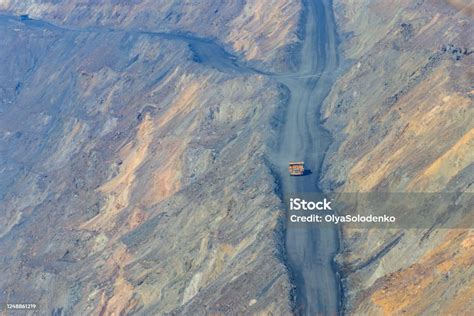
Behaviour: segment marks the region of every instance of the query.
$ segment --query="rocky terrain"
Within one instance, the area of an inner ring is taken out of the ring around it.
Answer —
[[[342,47],[346,62],[346,70],[339,78],[326,102],[323,114],[325,125],[332,133],[334,140],[325,160],[323,182],[325,189],[349,192],[459,192],[459,199],[472,201],[474,166],[474,88],[473,84],[474,44],[472,33],[474,22],[471,8],[461,1],[409,1],[395,2],[363,1],[353,2],[335,1],[335,10],[342,40]],[[472,311],[474,243],[473,230],[436,229],[437,225],[399,230],[346,230],[342,232],[344,244],[338,259],[345,275],[345,312],[349,314],[468,314]],[[453,228],[462,224],[447,216],[447,225]],[[473,216],[460,220],[471,222],[467,227],[472,227]]]
[[[237,67],[237,61],[212,41],[148,31],[112,30],[100,27],[88,29],[81,23],[57,23],[55,19],[20,21],[8,12],[0,17],[1,100],[0,117],[0,203],[2,212],[0,236],[1,270],[0,301],[38,303],[42,312],[56,314],[160,314],[249,313],[270,311],[277,314],[289,314],[291,285],[283,261],[279,201],[271,172],[266,163],[265,147],[276,135],[268,128],[275,125],[287,97],[285,90],[276,82],[244,67]],[[50,15],[39,11],[44,5],[30,4],[27,9],[39,19]],[[279,39],[271,47],[280,47]],[[68,7],[57,5],[66,13]]]
[[[459,200],[472,201],[474,162],[473,10],[467,1],[327,1],[310,3],[290,0],[274,0],[270,6],[261,1],[129,1],[6,1],[0,1],[0,270],[0,302],[38,302],[41,314],[117,315],[121,314],[222,315],[242,314],[285,315],[300,311],[301,296],[333,288],[330,266],[335,245],[325,246],[335,236],[304,234],[287,242],[280,198],[282,191],[302,186],[280,180],[286,169],[285,154],[294,154],[300,145],[314,172],[303,187],[337,192],[458,192]],[[327,308],[323,299],[342,299],[342,314],[467,314],[472,310],[474,245],[473,229],[442,229],[436,226],[413,229],[345,229],[340,232],[340,252],[336,257],[344,288],[342,293],[329,293],[313,298],[317,309]],[[302,279],[319,280],[313,268],[324,269],[325,284],[307,284],[303,290],[295,271],[301,268]],[[472,222],[473,218],[447,218],[443,221],[453,227]],[[307,246],[288,256],[287,245],[303,240]],[[308,132],[296,144],[290,136]],[[28,14],[33,20],[20,21],[18,14]],[[339,48],[336,44],[335,26],[338,32]],[[314,35],[306,28],[315,25]],[[284,139],[283,131],[294,133]]]
[[[211,0],[207,1],[159,1],[149,0],[127,1],[91,1],[87,2],[62,0],[58,1],[24,1],[9,0],[0,2],[0,11],[5,10],[15,14],[28,14],[34,18],[39,18],[72,27],[91,28],[96,27],[117,28],[127,30],[142,30],[158,32],[168,32],[189,33],[199,37],[204,37],[218,40],[222,45],[245,58],[249,62],[264,65],[265,69],[285,70],[294,63],[289,56],[290,48],[299,42],[297,33],[303,5],[299,0],[273,1],[270,6],[261,1],[256,0],[246,1],[241,0],[228,2],[224,4],[220,1]]]

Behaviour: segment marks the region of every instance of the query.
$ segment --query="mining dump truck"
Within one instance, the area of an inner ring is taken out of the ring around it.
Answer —
[[[290,162],[289,165],[289,172],[291,176],[299,176],[303,175],[305,170],[304,167],[304,162]]]

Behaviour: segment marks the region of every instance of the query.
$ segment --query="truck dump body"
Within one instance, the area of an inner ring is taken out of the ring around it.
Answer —
[[[289,172],[291,176],[299,176],[304,174],[304,162],[290,162],[289,165]]]

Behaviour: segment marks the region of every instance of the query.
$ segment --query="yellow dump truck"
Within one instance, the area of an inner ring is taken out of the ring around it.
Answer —
[[[299,176],[303,175],[305,170],[304,167],[304,162],[290,162],[289,165],[289,172],[291,176]]]

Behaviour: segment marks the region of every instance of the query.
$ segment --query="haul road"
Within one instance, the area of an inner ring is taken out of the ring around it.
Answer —
[[[330,141],[330,134],[321,126],[320,113],[321,105],[328,94],[334,80],[334,74],[338,66],[337,34],[330,0],[320,0],[318,1],[305,1],[305,27],[303,43],[300,52],[300,65],[298,70],[290,75],[274,75],[275,79],[287,87],[290,92],[290,97],[281,131],[281,143],[273,158],[273,163],[280,169],[281,189],[284,196],[305,192],[320,192],[318,184],[322,162]],[[302,225],[302,227],[287,227],[285,241],[287,257],[287,265],[290,271],[295,289],[295,313],[299,315],[340,315],[341,296],[340,281],[334,266],[333,259],[339,248],[339,237],[337,225],[326,225],[322,227],[311,225]],[[297,156],[304,161],[304,166],[314,172],[298,177],[287,175],[288,163]]]

